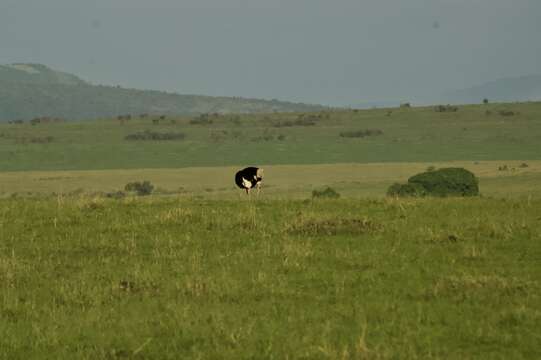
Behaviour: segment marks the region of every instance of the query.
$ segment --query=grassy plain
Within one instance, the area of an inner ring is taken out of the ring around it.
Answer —
[[[470,358],[540,358],[541,329],[541,204],[540,200],[456,199],[287,201],[283,200],[235,201],[188,200],[175,197],[114,200],[63,197],[44,199],[0,199],[0,359],[54,358],[59,359],[87,358],[92,359],[140,358],[153,359],[205,358],[233,359],[254,358],[356,359],[403,358],[465,359]]]
[[[541,160],[541,102],[532,103],[461,106],[457,112],[445,113],[435,112],[433,108],[380,109],[356,111],[330,111],[312,114],[287,114],[210,116],[211,124],[192,124],[193,118],[167,118],[153,123],[154,118],[136,119],[121,122],[115,119],[80,122],[37,124],[0,124],[0,171],[41,170],[87,170],[232,166],[254,164],[274,165],[391,162],[409,162],[513,160]],[[185,139],[177,141],[127,141],[125,136],[147,130],[165,133],[185,133]],[[383,135],[360,138],[341,137],[340,132],[379,129]],[[311,126],[294,125],[299,119],[315,124]],[[499,115],[502,110],[515,113],[512,117]]]
[[[193,124],[193,118],[135,119],[128,121],[102,120],[92,122],[0,125],[0,359],[106,359],[129,358],[154,359],[204,358],[227,359],[360,359],[411,358],[456,359],[536,359],[541,357],[541,139],[541,103],[462,106],[457,113],[437,113],[431,108],[331,111],[315,114],[273,114],[257,116],[211,116],[212,123]],[[463,166],[479,176],[482,197],[465,199],[385,199],[386,186],[431,167]],[[265,185],[261,197],[239,201],[239,190],[234,188],[232,175],[240,166],[264,165]],[[155,196],[104,199],[103,193],[122,189],[127,182],[149,180],[158,188]],[[148,130],[163,133],[185,133],[182,141],[126,141],[124,136]],[[331,184],[343,197],[337,200],[309,200],[312,189]],[[383,135],[360,138],[340,137],[340,132],[379,129]],[[513,116],[501,116],[499,110],[514,111]]]
[[[480,192],[485,196],[513,198],[520,197],[541,197],[541,160],[519,161],[490,161],[474,162],[470,161],[415,163],[324,164],[314,165],[263,165],[265,177],[261,199],[305,199],[310,198],[312,190],[330,185],[346,198],[383,197],[391,183],[406,181],[408,177],[426,170],[428,166],[440,167],[463,167],[475,173],[480,178]],[[157,187],[157,194],[167,195],[176,194],[186,198],[213,199],[238,199],[243,193],[234,185],[233,176],[238,169],[238,167],[201,167],[170,169],[144,169],[65,171],[33,171],[0,173],[0,197],[17,196],[29,197],[56,194],[70,195],[83,193],[90,194],[106,193],[122,190],[128,182],[148,180]],[[498,170],[506,166],[508,170]]]

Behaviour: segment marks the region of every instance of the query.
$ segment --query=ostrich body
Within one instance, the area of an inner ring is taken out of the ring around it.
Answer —
[[[250,190],[256,186],[259,195],[262,180],[263,178],[263,170],[256,167],[248,167],[239,171],[235,175],[235,182],[238,187],[245,190],[248,195],[250,194]]]

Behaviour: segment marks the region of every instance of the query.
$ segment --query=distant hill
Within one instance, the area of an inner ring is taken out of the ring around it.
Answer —
[[[94,85],[71,74],[53,70],[42,64],[14,64],[10,65],[0,65],[0,122],[18,119],[30,119],[36,117],[58,117],[68,119],[87,119],[107,117],[126,114],[141,114],[139,113],[186,115],[206,113],[248,113],[310,111],[323,109],[323,106],[270,100],[249,99],[234,97],[217,97],[194,95],[182,95],[157,91],[129,89],[111,86]]]
[[[528,76],[504,78],[473,87],[446,93],[443,97],[445,102],[458,103],[481,103],[485,98],[492,102],[534,101],[541,101],[541,75],[532,75]]]

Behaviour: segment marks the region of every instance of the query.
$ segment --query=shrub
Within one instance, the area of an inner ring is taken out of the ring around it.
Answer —
[[[115,199],[121,199],[125,197],[126,195],[124,192],[119,190],[120,191],[110,192],[105,194],[105,197]]]
[[[392,196],[439,196],[443,197],[448,196],[475,196],[479,194],[478,180],[472,172],[462,168],[445,168],[426,172],[418,174],[409,178],[407,183],[403,184],[395,183],[388,188],[387,195]]]
[[[402,103],[400,104],[400,108],[410,108],[411,106],[412,105],[408,102],[404,103]]]
[[[439,105],[434,108],[434,111],[439,112],[456,112],[458,111],[458,107],[457,106],[445,105]]]
[[[377,129],[365,129],[367,130],[346,131],[339,134],[341,137],[356,138],[362,138],[371,136],[375,136],[382,135],[384,131]]]
[[[489,102],[490,101],[486,98],[483,99],[483,104],[488,104]]]
[[[340,194],[332,188],[328,186],[327,187],[321,190],[316,189],[312,191],[312,198],[331,198],[335,199],[340,197]]]
[[[129,141],[139,140],[146,141],[150,140],[154,141],[173,140],[182,140],[185,138],[185,134],[181,133],[175,133],[171,132],[167,133],[155,132],[149,130],[145,130],[147,131],[131,134],[125,136],[125,140],[131,140]]]
[[[398,183],[394,183],[388,188],[387,193],[388,196],[403,197],[421,197],[426,195],[426,191],[422,185],[418,184],[404,183],[405,184]]]
[[[526,163],[523,163],[519,165],[519,168],[526,168],[530,166]]]
[[[421,173],[409,178],[407,183],[421,185],[425,190],[427,195],[442,196],[475,196],[479,194],[478,180],[472,172],[462,168],[444,168],[434,171]]]
[[[202,114],[197,117],[190,120],[189,123],[193,125],[209,125],[213,124],[213,119],[211,119],[209,114]]]
[[[142,196],[149,195],[153,192],[154,187],[150,182],[145,180],[146,181],[140,182],[132,182],[125,185],[125,191],[138,193],[137,194],[137,195]]]

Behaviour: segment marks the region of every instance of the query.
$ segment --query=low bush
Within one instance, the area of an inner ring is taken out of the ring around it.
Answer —
[[[439,112],[456,112],[458,111],[458,107],[457,106],[447,105],[439,105],[434,108],[434,111]]]
[[[130,192],[135,192],[137,195],[141,196],[150,195],[155,187],[148,181],[144,181],[142,182],[131,182],[125,185],[125,191]]]
[[[120,191],[109,192],[105,194],[105,197],[108,198],[117,199],[121,199],[125,197],[126,195],[124,192],[119,190]]]
[[[419,184],[403,183],[394,183],[388,188],[387,193],[388,196],[401,197],[422,197],[426,195],[426,191],[423,186]]]
[[[437,170],[429,171],[418,174],[409,178],[407,183],[403,184],[395,183],[388,188],[387,195],[400,197],[405,196],[438,196],[442,197],[451,196],[475,196],[479,195],[479,191],[478,180],[472,172],[462,168],[445,168]]]
[[[171,132],[167,133],[155,132],[148,130],[132,134],[125,136],[125,140],[134,141],[153,141],[176,140],[182,140],[186,137],[184,133],[175,133]]]
[[[478,180],[473,173],[463,168],[443,168],[438,170],[421,173],[409,178],[407,183],[421,185],[426,191],[427,195],[442,196],[475,196],[479,194]]]
[[[332,188],[327,186],[326,188],[320,190],[314,189],[312,192],[312,197],[313,199],[318,198],[324,198],[335,199],[340,197],[340,194]]]
[[[213,120],[210,116],[209,114],[202,114],[197,117],[190,120],[189,123],[193,125],[212,125],[214,121]]]
[[[259,142],[279,141],[283,141],[287,138],[286,137],[285,135],[281,134],[276,135],[273,131],[269,131],[269,129],[265,129],[262,133],[261,135],[253,137],[250,140],[253,142]]]
[[[347,131],[339,133],[340,137],[355,138],[362,138],[372,136],[378,136],[383,134],[383,131],[378,129],[367,129],[365,130]]]

